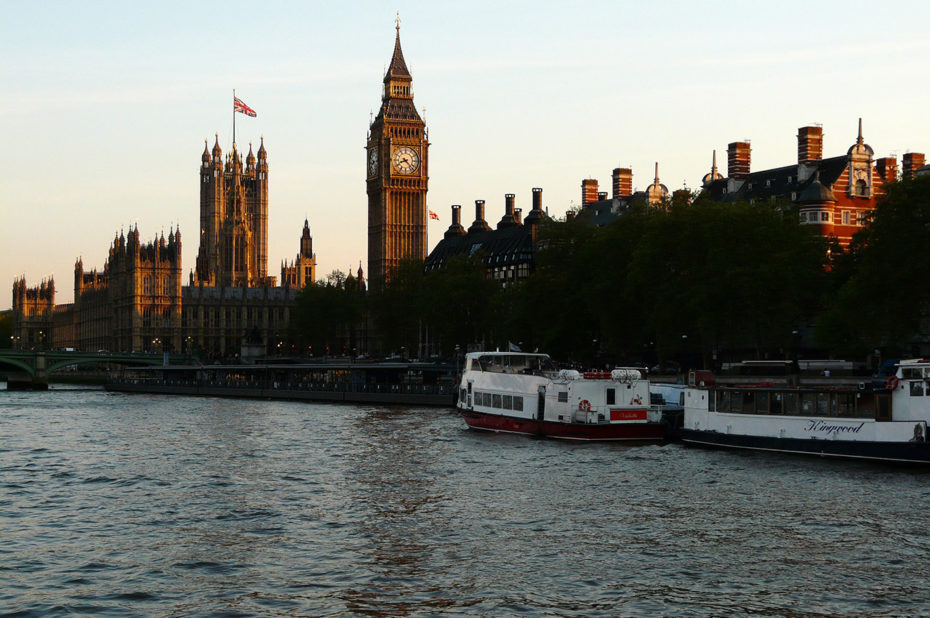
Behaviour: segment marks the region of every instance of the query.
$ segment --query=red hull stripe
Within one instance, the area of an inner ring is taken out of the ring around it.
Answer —
[[[665,426],[659,423],[599,424],[567,423],[524,419],[465,411],[464,418],[469,427],[478,429],[579,440],[607,440],[660,441],[666,439]]]

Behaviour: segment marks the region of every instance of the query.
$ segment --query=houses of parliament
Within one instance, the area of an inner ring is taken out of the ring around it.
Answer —
[[[268,274],[268,156],[263,139],[256,153],[251,145],[244,159],[235,142],[225,156],[217,136],[212,148],[205,142],[199,170],[200,200],[200,230],[196,263],[184,285],[181,260],[182,234],[179,228],[145,242],[137,226],[113,237],[103,269],[87,269],[80,257],[74,265],[74,303],[55,304],[56,285],[53,277],[29,288],[23,276],[13,282],[13,346],[23,349],[44,348],[75,348],[80,350],[202,352],[217,358],[234,358],[245,342],[262,345],[266,353],[274,353],[286,341],[297,292],[316,278],[316,262],[309,222],[305,220],[295,260],[281,263],[280,280]],[[369,127],[366,149],[368,207],[369,269],[377,286],[388,283],[393,269],[403,258],[426,258],[428,140],[425,125],[413,105],[411,79],[401,48],[398,22],[393,56],[384,78],[381,109]],[[366,286],[361,265],[353,285]]]

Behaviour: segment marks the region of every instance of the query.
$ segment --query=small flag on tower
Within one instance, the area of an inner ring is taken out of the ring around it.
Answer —
[[[434,212],[430,210],[429,213],[430,218],[432,219],[439,220],[439,216]]]
[[[234,113],[237,112],[242,113],[248,116],[253,117],[257,116],[256,112],[237,97],[234,96]]]

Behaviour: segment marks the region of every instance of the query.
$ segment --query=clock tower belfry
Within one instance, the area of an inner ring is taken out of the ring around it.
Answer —
[[[368,267],[370,286],[382,286],[389,282],[392,274],[401,261],[407,259],[425,260],[427,252],[427,210],[426,195],[428,187],[428,131],[413,103],[412,79],[405,63],[400,44],[398,17],[394,53],[384,78],[381,109],[370,124],[366,148],[367,191],[368,197]]]

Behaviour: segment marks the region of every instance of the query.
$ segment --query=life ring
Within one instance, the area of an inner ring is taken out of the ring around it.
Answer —
[[[898,387],[899,383],[899,379],[894,375],[889,376],[886,382],[886,388],[890,390],[894,390]]]
[[[579,403],[578,408],[579,410],[587,412],[591,410],[591,405],[589,401],[587,400],[581,400]]]

